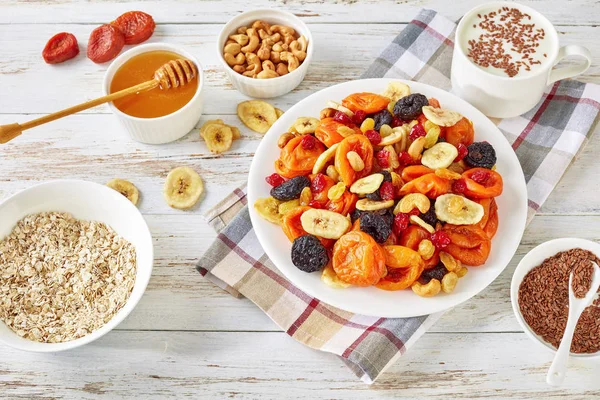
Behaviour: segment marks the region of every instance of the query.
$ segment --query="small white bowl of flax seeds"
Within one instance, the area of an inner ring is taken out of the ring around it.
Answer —
[[[511,285],[511,298],[513,310],[519,323],[530,338],[546,349],[555,352],[560,343],[568,318],[568,306],[569,276],[573,270],[573,288],[576,293],[587,293],[591,284],[591,278],[593,270],[592,261],[600,264],[600,244],[592,241],[575,238],[561,238],[542,243],[533,249],[521,260],[514,273]],[[597,294],[596,300],[583,312],[576,328],[571,349],[571,356],[579,358],[600,358],[600,299]]]

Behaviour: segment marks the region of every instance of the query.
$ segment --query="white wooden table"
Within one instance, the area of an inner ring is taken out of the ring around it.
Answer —
[[[598,239],[600,235],[599,162],[600,138],[594,138],[568,172],[526,232],[516,256],[501,276],[479,296],[447,313],[394,367],[371,386],[359,382],[335,356],[311,350],[293,341],[249,301],[234,299],[202,278],[193,265],[215,237],[200,215],[245,180],[260,136],[242,127],[235,114],[236,103],[246,98],[232,88],[217,61],[214,45],[218,31],[230,17],[249,8],[280,7],[292,11],[309,23],[318,48],[306,79],[297,90],[272,102],[285,110],[310,93],[334,84],[357,78],[421,7],[433,8],[455,19],[480,1],[413,0],[401,1],[313,0],[229,1],[101,1],[1,0],[0,5],[0,124],[21,121],[99,96],[105,65],[96,65],[84,57],[89,31],[126,11],[138,9],[151,13],[159,24],[151,40],[175,43],[191,48],[205,67],[206,119],[221,118],[242,128],[243,137],[223,156],[212,156],[196,132],[173,144],[152,147],[131,141],[105,106],[32,130],[0,150],[0,199],[39,182],[62,178],[81,178],[103,183],[116,176],[130,179],[142,190],[140,207],[153,233],[156,258],[154,273],[144,298],[126,321],[97,342],[69,352],[54,354],[28,354],[0,345],[0,397],[97,398],[192,396],[199,398],[337,398],[505,398],[594,397],[600,394],[600,364],[573,363],[564,388],[551,390],[544,381],[552,357],[534,346],[520,329],[512,313],[509,296],[509,282],[517,261],[533,246],[555,237],[570,236]],[[557,26],[561,42],[587,45],[595,56],[600,54],[600,4],[597,0],[522,1],[544,12]],[[207,194],[200,207],[188,213],[170,209],[162,199],[161,188],[168,171],[181,164],[194,166],[205,179]],[[78,37],[83,54],[73,61],[57,67],[44,64],[40,53],[48,38],[60,31],[71,31]],[[600,66],[597,60],[582,80],[600,83]]]

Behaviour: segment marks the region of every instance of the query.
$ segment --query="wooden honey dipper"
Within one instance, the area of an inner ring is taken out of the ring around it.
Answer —
[[[153,79],[108,95],[62,110],[21,124],[17,123],[4,125],[0,125],[0,144],[6,143],[18,136],[24,131],[78,112],[84,110],[130,95],[153,89],[159,87],[164,90],[175,88],[186,85],[196,79],[198,72],[197,68],[194,63],[186,59],[178,59],[167,62],[155,71]]]

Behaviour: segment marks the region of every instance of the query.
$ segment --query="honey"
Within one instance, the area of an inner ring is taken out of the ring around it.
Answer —
[[[198,85],[198,77],[190,83],[180,87],[164,90],[157,88],[132,95],[114,101],[114,105],[122,112],[134,117],[145,118],[152,118],[161,117],[172,113],[184,107],[195,95]],[[156,70],[167,62],[184,57],[175,53],[161,50],[148,52],[137,55],[125,62],[115,73],[110,86],[110,94],[152,79]]]

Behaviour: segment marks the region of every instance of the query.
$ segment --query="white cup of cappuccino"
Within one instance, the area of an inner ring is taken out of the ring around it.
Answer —
[[[547,87],[557,81],[578,75],[586,71],[591,63],[591,54],[587,48],[577,45],[569,45],[560,47],[557,33],[550,21],[533,9],[513,2],[492,2],[474,8],[465,14],[458,26],[456,32],[451,73],[452,91],[490,117],[505,118],[520,115],[530,110],[538,103]],[[554,68],[557,63],[567,56],[580,56],[584,60],[578,64]]]

